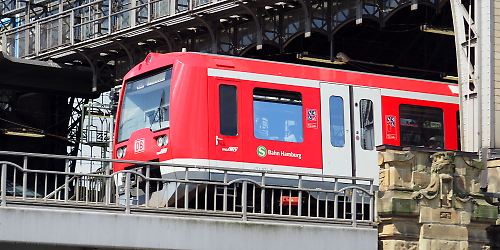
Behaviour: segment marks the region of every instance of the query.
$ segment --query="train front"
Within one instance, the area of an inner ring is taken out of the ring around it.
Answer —
[[[172,66],[165,62],[151,63],[154,54],[150,54],[143,63],[139,64],[126,75],[122,89],[118,108],[113,151],[113,158],[123,160],[146,161],[150,161],[154,162],[166,159],[168,154],[170,119],[169,120],[170,100],[170,94],[172,75]],[[125,169],[140,167],[134,164],[124,163],[113,163],[113,170],[116,172]]]

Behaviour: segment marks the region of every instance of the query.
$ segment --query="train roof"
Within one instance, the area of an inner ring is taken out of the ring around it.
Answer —
[[[151,53],[140,63],[128,72],[124,78],[126,80],[150,71],[164,67],[166,65],[170,65],[177,61],[185,63],[193,63],[204,66],[208,69],[216,69],[230,73],[231,71],[238,72],[244,72],[256,75],[271,75],[279,77],[290,78],[314,80],[314,81],[370,87],[399,90],[432,94],[458,97],[458,84],[427,80],[354,71],[339,69],[326,68],[322,67],[256,59],[204,53],[196,52],[174,52],[165,54],[155,53]]]

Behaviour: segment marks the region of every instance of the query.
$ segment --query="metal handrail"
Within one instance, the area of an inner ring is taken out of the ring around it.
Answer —
[[[22,156],[23,166],[7,161],[0,161],[0,190],[1,206],[7,206],[8,203],[20,201],[34,205],[45,204],[55,205],[62,201],[66,206],[71,204],[99,209],[103,207],[120,208],[127,214],[137,211],[150,211],[168,213],[175,211],[186,211],[209,216],[218,216],[239,215],[243,221],[255,218],[258,214],[277,221],[284,221],[294,218],[313,222],[344,223],[348,222],[354,227],[361,225],[374,225],[375,197],[373,179],[277,171],[269,171],[203,166],[197,166],[162,163],[106,159],[4,151],[0,151],[0,160],[7,155],[10,159]],[[81,173],[69,171],[69,162],[76,161],[91,161],[131,163],[143,166],[140,173],[136,168],[112,173],[107,172],[95,173]],[[30,158],[36,158],[65,160],[66,171],[53,171],[30,169],[28,163]],[[178,175],[158,177],[151,176],[151,170],[160,166],[176,168]],[[196,171],[210,173],[211,179],[202,179],[189,176]],[[23,176],[22,186],[16,184],[16,176]],[[12,183],[12,193],[6,186],[9,179]],[[22,196],[16,193],[18,187],[22,189]],[[38,195],[37,188],[43,190],[43,195]],[[282,184],[283,179],[290,180],[289,184]],[[35,188],[34,196],[29,188]]]
[[[240,171],[245,172],[265,174],[282,175],[289,175],[311,177],[321,177],[325,178],[338,179],[364,181],[368,181],[373,183],[373,179],[364,177],[357,177],[333,175],[320,174],[306,173],[283,171],[269,170],[247,169],[242,170],[238,168],[224,167],[213,166],[197,165],[176,164],[172,163],[156,162],[146,162],[142,161],[126,160],[102,158],[98,158],[75,156],[70,156],[49,154],[33,153],[26,152],[4,151],[0,151],[0,155],[22,156],[42,158],[77,160],[89,161],[93,161],[113,163],[127,163],[133,165],[167,166],[170,167],[193,168],[208,170],[229,171]]]

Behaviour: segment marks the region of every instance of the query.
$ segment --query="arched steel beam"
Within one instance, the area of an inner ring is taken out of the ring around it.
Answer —
[[[356,22],[357,20],[357,18],[355,17],[353,18],[347,19],[339,25],[332,27],[332,31],[331,33],[332,37],[334,35],[341,29],[345,26],[352,22]],[[364,16],[365,19],[371,21],[376,22],[374,23],[379,23],[380,20],[371,16]]]
[[[207,29],[210,35],[212,41],[212,45],[211,47],[212,53],[216,54],[217,52],[217,41],[215,35],[215,34],[212,28],[206,21],[206,20],[197,14],[194,14],[193,17],[197,20],[201,22]]]
[[[92,60],[84,53],[81,52],[83,51],[77,51],[77,55],[78,54],[84,58],[88,63],[90,66],[92,74],[92,92],[96,92],[97,90],[98,72],[95,64],[93,60]]]
[[[156,33],[165,41],[168,47],[169,51],[170,52],[174,51],[173,50],[172,44],[171,44],[170,40],[166,34],[161,31],[161,29],[156,29]]]
[[[257,38],[256,39],[256,50],[261,50],[263,45],[262,27],[261,24],[260,20],[256,12],[253,10],[242,1],[237,1],[241,4],[239,5],[244,8],[247,12],[251,14],[254,20],[255,24]]]
[[[437,13],[436,5],[428,2],[421,2],[417,4],[412,2],[410,2],[401,5],[395,8],[386,15],[384,16],[382,16],[382,24],[386,25],[385,24],[390,18],[403,9],[410,7],[410,10],[413,11],[417,10],[419,8],[413,7],[416,6],[420,5],[422,6],[426,6],[430,8],[435,9]]]
[[[247,53],[253,48],[257,46],[257,44],[251,44],[244,49],[237,55],[242,56],[243,56]],[[265,42],[261,45],[264,47],[265,46],[269,46],[274,47],[278,52],[280,49],[278,44],[271,42]]]
[[[310,1],[308,0],[299,0],[299,1],[301,4],[304,11],[305,25],[304,29],[305,29],[304,35],[306,38],[311,36],[312,18],[311,15],[309,8],[310,4]]]
[[[115,40],[115,41],[118,45],[118,46],[124,50],[129,60],[129,69],[131,69],[133,67],[134,63],[133,57],[130,51],[121,41],[122,40]]]

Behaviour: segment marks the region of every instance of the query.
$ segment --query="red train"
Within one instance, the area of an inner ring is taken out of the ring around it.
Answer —
[[[225,56],[196,53],[179,53],[161,54],[151,53],[125,76],[118,109],[113,156],[119,159],[166,162],[200,165],[317,173],[378,178],[376,145],[417,146],[456,150],[458,146],[458,86],[453,84],[363,73]],[[126,164],[114,164],[115,172],[131,166]],[[163,174],[170,171],[166,168],[161,170]]]

